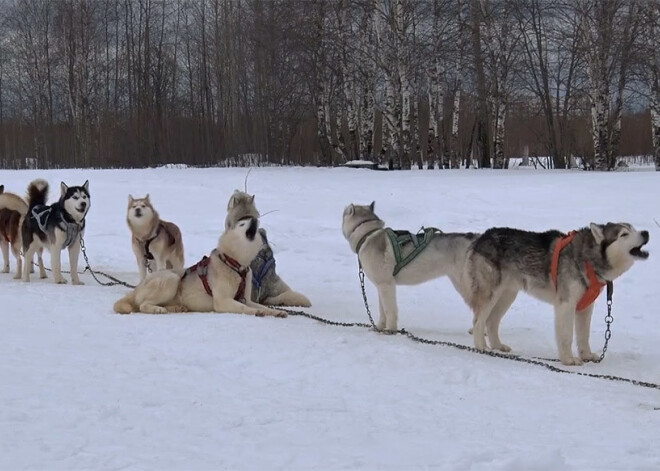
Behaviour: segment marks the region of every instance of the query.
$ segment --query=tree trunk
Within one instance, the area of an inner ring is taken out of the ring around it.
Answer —
[[[653,81],[651,89],[650,105],[653,152],[655,167],[656,171],[660,171],[660,79],[656,76]]]

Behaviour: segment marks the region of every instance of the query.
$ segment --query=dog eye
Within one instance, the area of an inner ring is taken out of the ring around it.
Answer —
[[[629,233],[624,233],[620,234],[620,237],[625,237],[629,236]]]
[[[80,198],[77,196],[73,196],[74,201],[75,200],[78,200]]]

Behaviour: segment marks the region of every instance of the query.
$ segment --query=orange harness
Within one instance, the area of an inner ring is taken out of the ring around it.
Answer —
[[[591,305],[601,293],[602,289],[607,283],[601,282],[598,278],[592,266],[587,262],[585,262],[585,268],[589,284],[584,294],[576,306],[576,311],[582,311]],[[572,241],[576,233],[572,232],[557,241],[555,245],[551,262],[550,273],[553,283],[557,289],[558,266],[560,251]]]

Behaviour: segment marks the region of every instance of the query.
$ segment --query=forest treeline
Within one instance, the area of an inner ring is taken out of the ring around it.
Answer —
[[[614,168],[620,155],[651,155],[660,170],[660,0],[26,0],[0,1],[0,165],[5,168],[42,167],[137,167],[179,163],[194,165],[337,165],[360,158],[396,168],[454,168],[464,165],[506,168],[510,157],[544,157],[543,164],[557,169],[576,165],[605,170]]]

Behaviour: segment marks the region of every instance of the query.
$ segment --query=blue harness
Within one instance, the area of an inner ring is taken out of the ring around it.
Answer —
[[[253,272],[253,278],[252,280],[254,288],[259,291],[262,285],[264,279],[266,275],[271,268],[275,266],[275,260],[273,256],[264,256],[261,252],[256,256],[265,262],[257,273]]]

